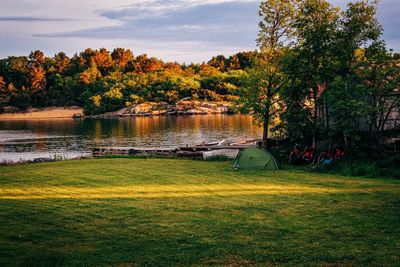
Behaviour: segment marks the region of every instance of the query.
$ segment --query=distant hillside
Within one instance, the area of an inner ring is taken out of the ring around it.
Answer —
[[[28,56],[13,56],[0,60],[0,109],[10,106],[23,110],[33,107],[66,106],[82,106],[86,114],[98,114],[116,110],[136,104],[146,102],[165,102],[173,104],[182,99],[189,98],[193,100],[224,101],[231,101],[237,99],[241,83],[241,77],[245,69],[253,66],[257,52],[242,52],[226,58],[220,55],[212,58],[208,63],[186,65],[173,62],[164,62],[156,58],[145,55],[134,56],[130,49],[116,48],[111,52],[103,48],[98,50],[88,49],[70,58],[65,53],[61,52],[52,57],[47,57],[40,51],[34,51]]]

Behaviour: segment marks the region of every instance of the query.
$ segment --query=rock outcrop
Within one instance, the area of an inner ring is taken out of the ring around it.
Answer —
[[[114,117],[137,116],[148,116],[171,115],[182,115],[205,114],[212,114],[233,113],[232,103],[228,102],[209,102],[199,101],[183,100],[178,102],[174,105],[169,104],[165,102],[147,102],[130,106],[117,111],[102,114],[93,116],[90,116],[96,118],[103,117]]]

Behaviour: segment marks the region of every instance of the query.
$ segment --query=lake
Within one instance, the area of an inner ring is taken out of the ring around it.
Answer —
[[[65,119],[0,121],[0,162],[9,161],[30,160],[42,157],[55,157],[72,158],[88,154],[94,146],[125,146],[148,147],[171,147],[189,144],[198,144],[203,142],[218,141],[225,139],[259,138],[262,133],[261,129],[253,124],[251,116],[243,115],[214,114],[212,115],[175,116],[133,117],[109,119],[89,119],[79,120]]]

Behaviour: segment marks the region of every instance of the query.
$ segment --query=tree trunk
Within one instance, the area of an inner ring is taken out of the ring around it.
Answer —
[[[346,151],[348,148],[348,139],[347,134],[343,132],[343,135],[344,147]]]
[[[264,116],[263,129],[263,135],[262,144],[262,148],[266,150],[268,149],[268,140],[269,134],[268,130],[269,126],[269,107],[268,107],[266,112]]]
[[[314,93],[313,97],[314,103],[314,108],[313,125],[313,134],[312,139],[313,137],[312,144],[312,148],[315,148],[316,146],[317,128],[318,113],[318,109],[319,109],[317,96],[318,92],[318,88],[316,88],[315,90],[314,88]]]

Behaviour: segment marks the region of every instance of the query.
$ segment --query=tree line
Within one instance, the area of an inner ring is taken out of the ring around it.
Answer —
[[[382,37],[383,29],[376,17],[378,1],[361,0],[349,3],[345,10],[332,6],[327,0],[266,0],[261,3],[259,12],[260,18],[258,42],[260,53],[254,68],[246,72],[241,92],[240,104],[243,110],[253,112],[254,116],[264,127],[263,146],[267,148],[270,134],[285,136],[293,140],[302,140],[315,147],[318,140],[339,140],[346,146],[354,146],[367,138],[372,145],[380,143],[390,130],[398,133],[400,118],[400,55],[388,49]]]
[[[31,107],[66,106],[76,105],[84,107],[85,114],[96,114],[119,109],[125,106],[148,101],[165,101],[169,103],[174,103],[180,99],[189,98],[196,100],[223,101],[232,101],[238,98],[238,93],[241,86],[241,78],[245,69],[252,68],[254,63],[257,52],[241,52],[227,58],[221,55],[212,58],[208,63],[196,64],[179,64],[175,62],[165,62],[156,58],[143,55],[134,56],[130,49],[116,48],[111,52],[106,49],[102,48],[97,50],[88,49],[70,58],[65,53],[61,52],[52,57],[46,57],[42,51],[32,51],[29,56],[12,56],[0,60],[0,109],[9,106],[24,109]]]
[[[84,107],[85,114],[97,114],[148,101],[164,101],[170,103],[185,99],[234,102],[240,111],[251,113],[259,124],[263,125],[263,147],[267,148],[271,135],[307,142],[315,147],[318,140],[334,139],[339,140],[346,146],[355,146],[366,136],[371,144],[378,144],[388,137],[387,132],[398,133],[400,118],[400,55],[388,49],[382,37],[383,29],[376,18],[377,0],[360,0],[349,3],[344,11],[325,0],[263,0],[260,5],[259,14],[261,20],[259,24],[258,50],[238,53],[230,57],[216,56],[206,63],[198,64],[179,64],[175,62],[167,62],[145,55],[134,56],[130,49],[116,48],[111,52],[103,48],[96,50],[88,49],[71,57],[61,52],[52,57],[47,57],[40,51],[34,51],[29,56],[11,57],[0,60],[0,108],[11,106],[19,108],[78,105]]]

